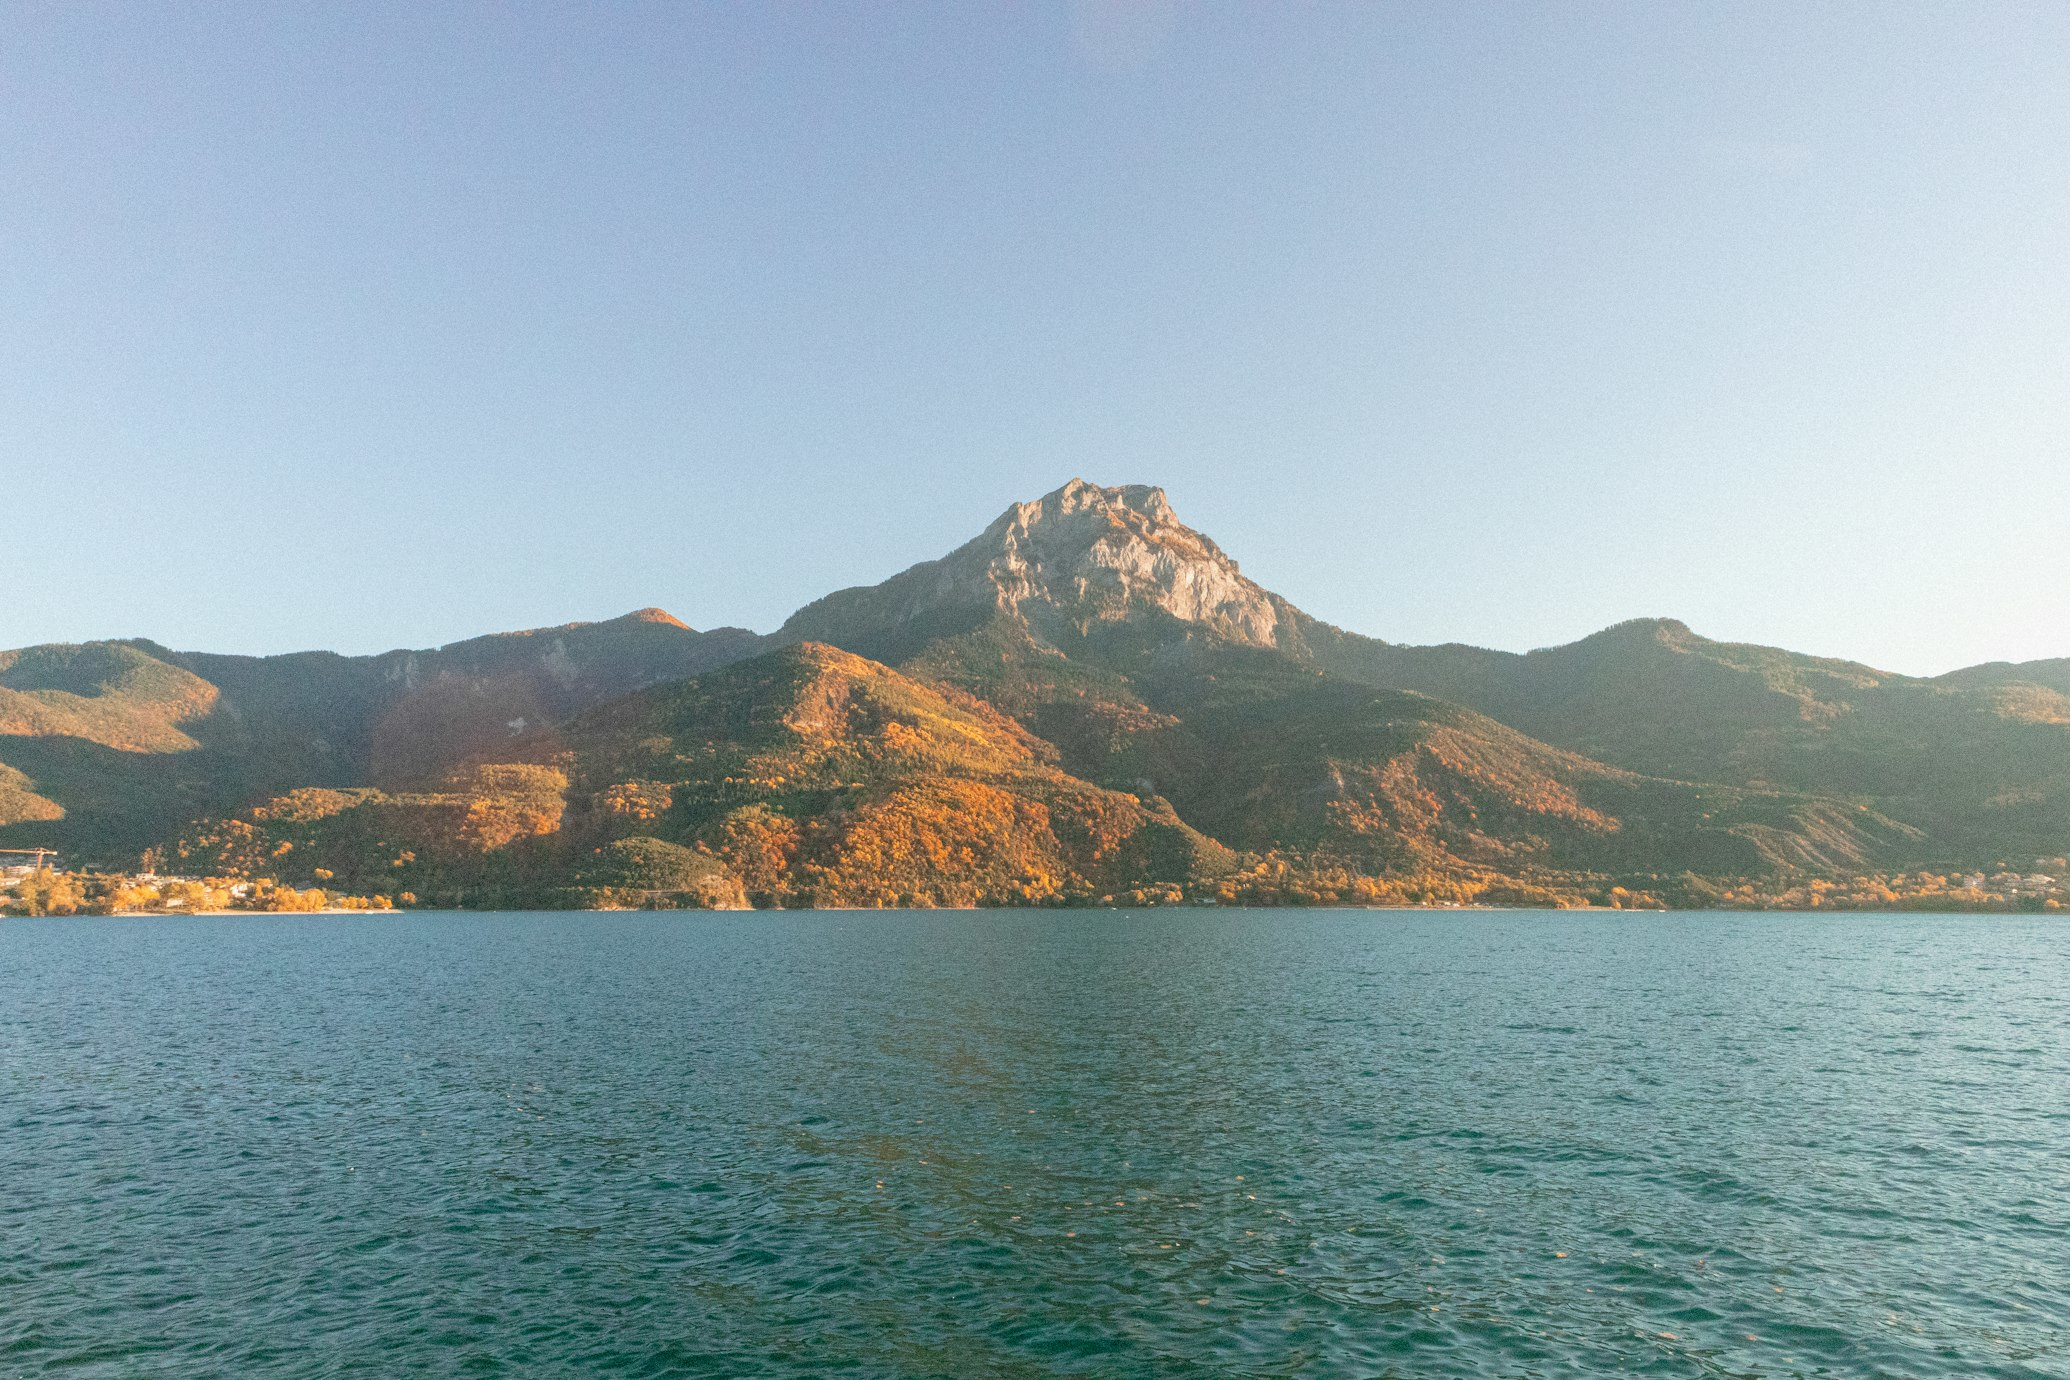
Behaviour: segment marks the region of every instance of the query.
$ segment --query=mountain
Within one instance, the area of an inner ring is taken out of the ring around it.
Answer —
[[[1691,784],[1623,770],[1541,742],[1465,708],[1412,693],[1384,691],[1326,677],[1290,676],[1267,693],[1255,682],[1239,695],[1219,693],[1224,677],[1191,690],[1153,677],[1146,684],[1150,704],[1168,715],[1164,724],[1135,736],[1117,753],[1115,771],[1164,792],[1183,817],[1233,847],[1298,852],[1367,873],[1401,865],[1442,869],[1468,863],[1526,875],[1548,872],[1759,874],[1800,867],[1828,873],[1869,869],[1915,842],[1915,832],[1877,812],[1800,793]]]
[[[1742,782],[1743,789],[1702,791],[1686,783],[1719,779],[1606,765],[1442,701],[1472,702],[1501,653],[1474,653],[1484,668],[1452,694],[1375,695],[1373,654],[1395,649],[1328,627],[1251,581],[1212,540],[1178,522],[1162,489],[1101,488],[1077,479],[1045,498],[1012,507],[969,544],[872,587],[840,591],[802,609],[776,635],[822,639],[992,702],[1057,747],[1068,770],[1114,787],[1162,791],[1186,818],[1225,842],[1252,849],[1326,849],[1350,866],[1462,864],[1745,873],[1790,866],[1859,870],[1916,847],[1918,832],[1857,802],[1822,799],[1815,785]]]
[[[695,673],[758,651],[763,639],[740,628],[698,632],[650,608],[610,621],[480,637],[434,650],[351,657],[322,652],[256,657],[174,652],[146,640],[0,651],[0,846],[49,843],[88,858],[132,853],[164,839],[190,818],[235,809],[298,787],[404,786],[436,779],[448,765],[479,755],[488,745],[550,728],[581,710],[645,686]]]
[[[224,730],[267,754],[310,752],[339,780],[394,785],[424,779],[492,743],[559,723],[577,712],[640,687],[681,677],[755,653],[763,640],[742,628],[695,631],[660,609],[648,608],[610,620],[478,637],[430,651],[396,651],[365,658],[309,653],[260,658],[154,652],[219,686],[234,724]]]
[[[914,680],[885,666],[821,644],[805,643],[681,683],[651,689],[595,711],[568,727],[576,785],[611,815],[623,797],[665,798],[656,833],[709,848],[761,894],[822,904],[973,904],[1099,895],[1208,876],[1231,865],[1228,851],[1182,822],[1164,803],[1092,785],[1058,769],[1055,749],[979,699]]]
[[[2069,662],[1977,669],[1934,680],[1897,676],[1855,663],[1703,638],[1674,620],[1635,620],[1566,646],[1518,655],[1460,645],[1403,646],[1348,632],[1316,619],[1249,580],[1213,541],[1179,523],[1161,489],[1101,488],[1076,480],[1041,500],[1012,507],[970,544],[873,587],[841,591],[804,608],[777,636],[808,635],[891,661],[988,697],[1061,745],[1073,769],[1101,778],[1098,743],[1113,741],[1117,725],[1161,709],[1143,687],[1171,682],[1240,647],[1302,672],[1457,704],[1568,754],[1648,778],[1735,787],[1758,796],[1816,801],[1820,819],[1875,814],[1874,841],[1777,844],[1772,852],[1823,866],[1968,864],[2003,856],[2061,852],[2070,841],[2070,698],[2049,683]]]
[[[1634,620],[1565,646],[1526,653],[1388,643],[1324,624],[1251,580],[1213,540],[1180,522],[1162,489],[1072,483],[1004,514],[948,556],[808,604],[767,637],[736,628],[695,632],[658,611],[375,657],[203,655],[136,641],[0,653],[0,846],[54,843],[87,860],[184,846],[186,863],[453,903],[567,903],[583,897],[712,904],[991,904],[1179,894],[1227,899],[1568,899],[1627,891],[1700,898],[1752,878],[1839,877],[2061,854],[2070,843],[2070,662],[1982,666],[1930,680],[1764,647],[1710,640],[1671,620]]]
[[[1913,861],[1948,863],[1998,856],[2061,852],[2070,837],[2070,696],[2032,680],[1967,673],[1931,680],[1892,674],[1859,664],[1704,638],[1672,619],[1625,623],[1568,645],[1519,655],[1458,646],[1405,648],[1332,630],[1303,629],[1315,664],[1348,680],[1429,694],[1467,705],[1537,738],[1618,766],[1658,776],[1816,794],[1869,805],[1922,831]]]
[[[426,792],[302,791],[200,830],[177,847],[182,866],[243,873],[262,867],[293,881],[447,902],[536,900],[557,889],[583,901],[687,892],[686,875],[711,893],[792,905],[989,905],[1081,900],[1193,882],[1231,870],[1233,855],[1180,821],[1167,806],[1095,787],[1057,769],[1053,750],[983,703],[918,683],[880,664],[810,642],[622,698],[546,734],[529,734],[502,746],[519,761],[473,763]]]
[[[968,634],[1001,617],[1023,629],[1040,645],[1070,644],[1143,619],[1166,619],[1234,644],[1274,647],[1285,603],[1252,583],[1211,540],[1178,522],[1162,489],[1139,486],[1106,489],[1076,479],[1039,500],[1014,505],[977,537],[939,560],[922,563],[876,586],[839,591],[798,610],[775,635],[781,640],[817,640],[847,646],[887,663],[907,660],[943,638]]]

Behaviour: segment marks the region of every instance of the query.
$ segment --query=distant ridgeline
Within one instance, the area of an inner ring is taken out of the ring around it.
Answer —
[[[427,906],[915,906],[1164,903],[2055,905],[2070,834],[2070,661],[1975,667],[1930,680],[1697,636],[1675,621],[1628,622],[1571,645],[1526,654],[1390,644],[1325,625],[1250,581],[1212,541],[1177,521],[1159,489],[1074,483],[1007,512],[969,544],[872,587],[843,590],[803,608],[774,634],[692,630],[659,611],[367,658],[311,653],[261,658],[178,653],[144,640],[0,651],[0,848],[57,847],[70,865],[238,880]]]

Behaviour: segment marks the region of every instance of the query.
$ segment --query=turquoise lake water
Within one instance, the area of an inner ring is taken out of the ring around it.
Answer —
[[[533,1375],[2070,1376],[2070,925],[2036,918],[1183,911],[1156,913],[606,915],[0,921],[0,1375]]]

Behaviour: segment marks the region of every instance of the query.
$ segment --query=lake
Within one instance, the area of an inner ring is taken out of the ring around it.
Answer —
[[[1159,912],[620,914],[0,921],[0,1376],[528,1374],[974,1376],[2070,1375],[2070,926],[2036,917],[1163,911]]]

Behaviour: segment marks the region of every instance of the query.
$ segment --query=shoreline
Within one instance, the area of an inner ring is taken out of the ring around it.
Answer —
[[[37,916],[0,913],[0,920],[353,917],[390,918],[417,915],[633,915],[678,916],[836,914],[984,914],[1021,915],[1126,912],[1133,914],[1238,912],[1253,913],[1347,912],[1411,914],[1469,913],[1498,914],[1675,916],[1679,915],[1882,915],[1905,916],[2070,918],[2070,911],[2016,908],[1964,910],[1933,907],[1634,907],[1584,906],[1546,907],[1460,904],[1434,905],[1197,905],[1149,906],[835,907],[706,908],[515,908],[433,907],[390,908],[331,907],[309,910],[134,910]]]

